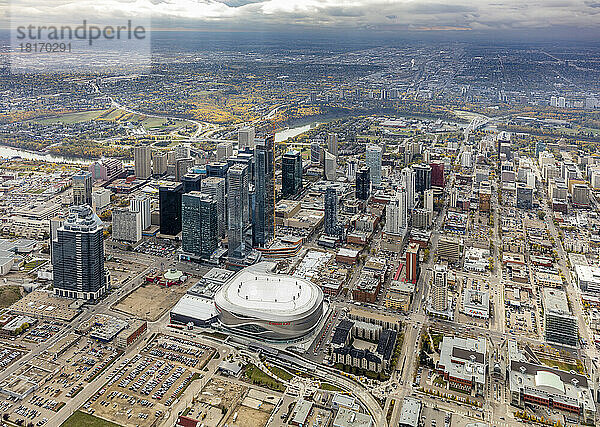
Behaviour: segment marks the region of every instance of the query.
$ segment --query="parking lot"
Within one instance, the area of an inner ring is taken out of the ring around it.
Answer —
[[[109,376],[108,382],[87,402],[83,405],[82,410],[121,425],[132,424],[143,426],[151,425],[166,413],[175,400],[180,397],[191,382],[201,377],[200,370],[214,354],[214,349],[200,344],[178,338],[159,335],[144,348],[141,353],[123,361]]]
[[[136,252],[151,255],[163,257],[169,257],[174,255],[178,247],[178,245],[173,241],[165,239],[148,239],[139,244],[134,250]]]
[[[59,322],[48,321],[41,323],[37,324],[35,327],[30,329],[23,338],[24,341],[29,341],[38,344],[46,341],[51,338],[63,329],[65,325]]]
[[[9,366],[16,361],[25,354],[25,351],[17,349],[4,345],[0,345],[0,370],[7,368]]]
[[[9,419],[18,424],[18,420],[23,419],[23,426],[32,423],[38,426],[43,425],[72,398],[81,392],[88,383],[107,367],[118,353],[112,346],[101,344],[87,338],[83,338],[75,342],[59,355],[58,353],[44,354],[49,359],[44,359],[40,356],[32,361],[31,366],[25,365],[18,373],[24,385],[35,385],[35,389],[25,397],[22,401],[13,403],[10,414]],[[15,382],[14,389],[25,388]]]
[[[537,339],[540,335],[540,324],[538,312],[538,302],[527,292],[507,288],[504,295],[505,305],[505,316],[506,328],[512,333],[518,332],[522,335]]]
[[[213,357],[215,350],[202,344],[176,337],[159,335],[147,345],[143,352],[145,354],[169,361],[179,363],[185,367],[192,368],[199,370],[203,368],[208,361]]]

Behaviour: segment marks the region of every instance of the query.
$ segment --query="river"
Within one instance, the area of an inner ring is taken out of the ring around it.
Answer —
[[[24,150],[8,146],[0,145],[0,158],[7,158],[20,157],[27,160],[38,160],[50,162],[63,163],[90,164],[95,160],[89,159],[75,158],[52,154],[46,154]],[[275,142],[281,142],[291,137],[294,137],[307,131],[327,121],[327,119],[320,121],[314,121],[309,123],[279,131],[275,133]]]
[[[20,157],[27,160],[37,160],[60,163],[67,163],[88,164],[94,161],[90,159],[74,158],[51,154],[46,154],[30,151],[20,149],[8,146],[0,145],[0,158],[7,158]]]
[[[286,140],[291,137],[294,137],[322,124],[322,122],[313,122],[308,124],[286,129],[275,133],[275,142],[282,142]]]

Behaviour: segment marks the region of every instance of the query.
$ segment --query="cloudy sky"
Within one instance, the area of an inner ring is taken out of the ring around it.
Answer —
[[[0,0],[0,19],[8,23],[11,8],[22,17],[40,17],[58,22],[75,17],[122,17],[151,18],[154,28],[174,28],[207,29],[221,28],[248,31],[256,29],[305,29],[309,27],[333,29],[361,28],[367,30],[410,31],[483,31],[500,32],[509,30],[528,31],[550,31],[554,28],[569,29],[574,32],[595,33],[600,25],[600,0]]]

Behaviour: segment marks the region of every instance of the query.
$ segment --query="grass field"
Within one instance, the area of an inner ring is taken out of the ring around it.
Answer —
[[[334,385],[327,383],[321,383],[320,387],[319,388],[323,390],[335,392],[344,392],[344,390]]]
[[[32,122],[43,124],[63,123],[67,124],[71,124],[83,122],[93,120],[97,118],[108,110],[94,110],[85,112],[64,114],[56,117],[41,119],[32,120]]]
[[[140,114],[130,113],[120,109],[109,108],[109,109],[64,114],[54,117],[36,119],[32,120],[33,123],[46,124],[64,123],[65,124],[74,124],[93,120],[106,121],[127,121],[129,122],[143,124],[146,129],[167,129],[171,130],[186,126],[192,123],[185,120],[175,120],[170,124],[167,125],[168,119],[154,117],[150,117]]]
[[[60,427],[120,427],[119,425],[85,413],[80,411],[75,411]]]
[[[48,262],[48,260],[40,259],[35,259],[37,260],[33,260],[27,263],[23,266],[25,271],[29,271],[43,264]]]
[[[285,381],[288,381],[293,378],[293,375],[288,372],[287,371],[276,366],[269,365],[268,368],[270,371],[278,377]]]
[[[279,391],[285,391],[285,386],[281,383],[265,373],[253,364],[249,364],[246,368],[245,373],[246,377],[254,384],[268,388],[272,390]]]
[[[15,285],[11,285],[5,286],[0,287],[0,308],[4,308],[9,306],[20,299],[21,297],[20,287]]]

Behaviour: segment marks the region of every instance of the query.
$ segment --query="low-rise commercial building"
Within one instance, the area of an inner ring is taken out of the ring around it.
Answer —
[[[509,363],[509,384],[511,405],[522,408],[527,404],[537,405],[555,409],[579,416],[584,423],[594,424],[596,415],[596,406],[594,400],[593,392],[590,387],[586,376],[578,374],[573,371],[569,372],[530,362],[522,351],[518,347],[516,341],[511,340],[507,343]]]
[[[440,346],[440,359],[437,366],[437,370],[449,383],[450,387],[456,388],[469,392],[474,391],[476,395],[483,395],[485,384],[487,365],[487,359],[486,340],[484,336],[477,339],[471,338],[464,338],[445,336]]]
[[[385,307],[395,310],[399,310],[404,312],[408,312],[415,290],[415,284],[410,282],[392,281],[389,289],[386,295],[384,303]]]

